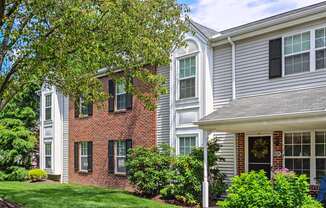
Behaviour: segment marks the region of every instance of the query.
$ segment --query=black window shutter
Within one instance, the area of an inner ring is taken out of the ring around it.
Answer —
[[[88,105],[88,116],[92,116],[93,114],[93,104],[91,101]]]
[[[79,110],[79,106],[80,108],[79,103],[76,99],[74,106],[75,104],[75,110],[74,115],[75,113],[75,118],[78,118],[79,116],[79,112],[80,114]]]
[[[115,168],[114,157],[114,142],[113,140],[109,140],[108,143],[108,172],[110,173],[114,173]]]
[[[79,170],[79,144],[80,143],[76,142],[74,144],[74,170],[77,171]]]
[[[115,84],[113,80],[109,80],[108,86],[109,90],[109,99],[108,104],[109,112],[114,112],[115,95]]]
[[[128,94],[130,93],[126,94],[126,109],[132,109],[133,98],[132,94]]]
[[[282,38],[277,38],[279,39],[270,40],[269,43],[269,78],[271,79],[275,78],[282,77]]]
[[[127,139],[126,142],[126,160],[128,160],[128,153],[129,151],[132,147],[132,139]],[[128,168],[126,171],[128,175]]]
[[[93,164],[93,144],[91,141],[87,143],[88,147],[87,146],[88,154],[88,172],[92,172],[93,168],[92,170]]]

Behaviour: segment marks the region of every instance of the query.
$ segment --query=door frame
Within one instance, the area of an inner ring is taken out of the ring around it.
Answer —
[[[271,166],[272,168],[273,167],[273,134],[249,134],[247,135],[246,133],[245,138],[245,172],[248,172],[249,166],[249,158],[248,141],[249,137],[268,137],[266,136],[270,137],[271,143],[270,141],[271,150],[270,148],[271,156],[270,154]],[[272,169],[271,167],[271,175],[272,177]]]

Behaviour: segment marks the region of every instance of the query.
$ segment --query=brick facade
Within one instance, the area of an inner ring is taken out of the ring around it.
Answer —
[[[275,169],[284,167],[283,166],[283,132],[281,131],[274,131],[273,134],[273,153],[272,151],[273,157],[273,168]],[[237,155],[237,174],[239,175],[245,171],[245,133],[239,133],[236,135]]]
[[[156,112],[147,110],[140,101],[134,95],[132,110],[128,110],[123,112],[108,112],[108,102],[104,102],[103,105],[98,103],[93,105],[93,115],[85,118],[75,118],[74,113],[74,103],[71,99],[69,106],[69,182],[72,183],[88,184],[104,186],[127,187],[128,183],[126,176],[120,176],[108,173],[108,140],[119,140],[132,139],[132,146],[154,147],[156,143]],[[75,172],[74,167],[74,142],[80,142],[83,141],[93,141],[93,169],[91,173],[83,173]],[[108,90],[108,77],[102,78],[104,89]]]

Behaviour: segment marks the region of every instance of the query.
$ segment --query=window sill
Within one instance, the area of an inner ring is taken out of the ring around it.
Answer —
[[[127,175],[126,173],[114,173],[115,176],[124,177],[128,176]]]
[[[85,174],[85,175],[89,173],[91,173],[87,170],[79,170],[78,173],[81,174]]]
[[[114,113],[118,114],[122,113],[126,113],[127,111],[127,109],[122,109],[118,110],[115,110]]]
[[[79,115],[78,118],[81,119],[85,119],[91,116],[88,115]]]

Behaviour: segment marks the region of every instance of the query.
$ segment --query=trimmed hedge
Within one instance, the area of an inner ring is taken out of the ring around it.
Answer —
[[[46,180],[48,176],[47,172],[41,169],[33,169],[29,171],[28,172],[28,178],[33,182]]]

